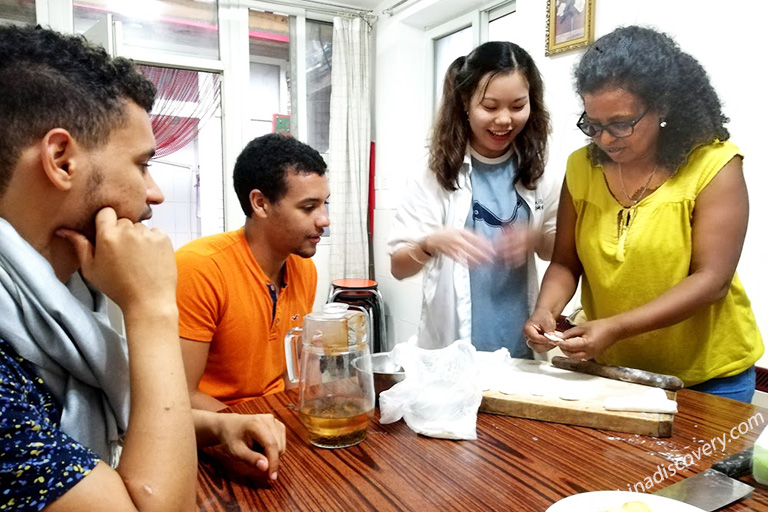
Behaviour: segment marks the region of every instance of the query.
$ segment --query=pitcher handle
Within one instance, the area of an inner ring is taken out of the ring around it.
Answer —
[[[299,351],[295,341],[300,338],[304,330],[300,327],[294,327],[285,335],[285,355],[288,383],[294,386],[299,383],[299,372],[298,368],[299,358]]]
[[[360,316],[363,320],[363,327],[361,333],[359,326],[353,328],[356,339],[356,344],[365,344],[369,343],[369,338],[371,331],[372,319],[369,311],[363,307],[358,305],[350,305],[347,315],[348,320],[353,316]]]

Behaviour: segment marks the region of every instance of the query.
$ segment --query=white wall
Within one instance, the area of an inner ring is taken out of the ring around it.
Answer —
[[[427,44],[422,31],[398,22],[396,17],[381,15],[376,24],[374,61],[375,65],[374,138],[376,145],[376,205],[374,221],[374,256],[376,276],[387,310],[387,329],[390,343],[404,341],[415,332],[421,305],[421,277],[417,276],[401,282],[396,281],[391,275],[385,244],[392,218],[408,176],[425,165],[427,130],[425,100],[430,82],[427,67]]]
[[[731,1],[695,0],[627,2],[623,0],[596,0],[596,38],[619,26],[633,24],[653,26],[672,35],[684,50],[695,56],[707,69],[731,119],[729,126],[733,140],[746,154],[744,167],[751,198],[750,224],[738,271],[750,297],[762,332],[768,335],[768,277],[761,267],[768,258],[768,249],[761,236],[768,214],[768,206],[758,193],[768,187],[768,155],[763,151],[768,111],[764,93],[765,81],[757,78],[763,67],[761,39],[763,21],[768,14],[768,3],[745,0]],[[377,143],[376,211],[374,241],[376,273],[390,316],[391,334],[396,342],[405,341],[415,330],[421,298],[419,277],[397,283],[391,276],[384,244],[390,222],[408,175],[424,166],[428,131],[425,97],[430,78],[426,69],[428,42],[420,31],[384,15],[379,17],[376,30],[375,139]],[[546,3],[539,0],[517,0],[517,12],[509,16],[509,39],[521,45],[532,54],[544,76],[547,103],[552,115],[553,125],[548,171],[562,176],[568,154],[586,141],[574,125],[583,107],[572,90],[572,69],[581,52],[577,51],[553,57],[544,56]],[[758,363],[768,367],[768,357]],[[385,9],[392,0],[382,3]]]

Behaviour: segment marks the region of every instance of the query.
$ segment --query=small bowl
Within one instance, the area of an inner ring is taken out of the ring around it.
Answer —
[[[371,355],[371,362],[373,374],[374,387],[377,401],[380,393],[390,388],[395,384],[401,381],[405,378],[405,372],[391,360],[389,351],[381,353],[376,353]],[[361,370],[358,366],[359,359],[355,359],[352,364],[359,373]]]

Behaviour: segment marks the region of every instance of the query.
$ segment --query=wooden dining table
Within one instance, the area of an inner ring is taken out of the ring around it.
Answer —
[[[768,421],[768,409],[685,389],[678,393],[678,409],[671,438],[659,438],[483,413],[477,415],[477,439],[457,441],[418,436],[402,420],[391,424],[379,424],[378,409],[363,443],[343,449],[324,449],[311,446],[296,411],[297,393],[289,391],[243,402],[222,412],[232,413],[272,413],[286,425],[287,449],[281,459],[278,479],[274,482],[246,481],[229,472],[215,459],[202,450],[199,459],[197,505],[202,512],[227,511],[411,511],[544,511],[557,501],[577,493],[601,490],[627,490],[650,477],[654,485],[646,490],[650,493],[707,469],[714,462],[751,446]],[[721,510],[725,511],[768,511],[768,489],[747,476],[740,479],[756,488],[752,495]],[[676,463],[683,470],[674,475],[660,471]],[[712,439],[726,439],[726,449],[721,452],[721,443]]]

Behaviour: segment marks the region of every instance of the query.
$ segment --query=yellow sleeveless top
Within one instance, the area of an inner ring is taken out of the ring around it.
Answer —
[[[688,276],[692,257],[692,216],[697,196],[733,156],[742,156],[738,148],[730,142],[718,142],[694,149],[683,167],[656,190],[633,207],[625,208],[614,198],[607,186],[601,166],[591,166],[586,146],[570,155],[567,166],[566,181],[577,215],[575,232],[577,251],[584,269],[582,279],[582,305],[588,320],[606,318],[649,302]],[[618,341],[597,359],[601,363],[626,366],[677,376],[689,387],[713,378],[733,376],[751,367],[763,355],[763,344],[749,301],[738,277],[734,275],[729,291],[723,299],[675,325]]]

